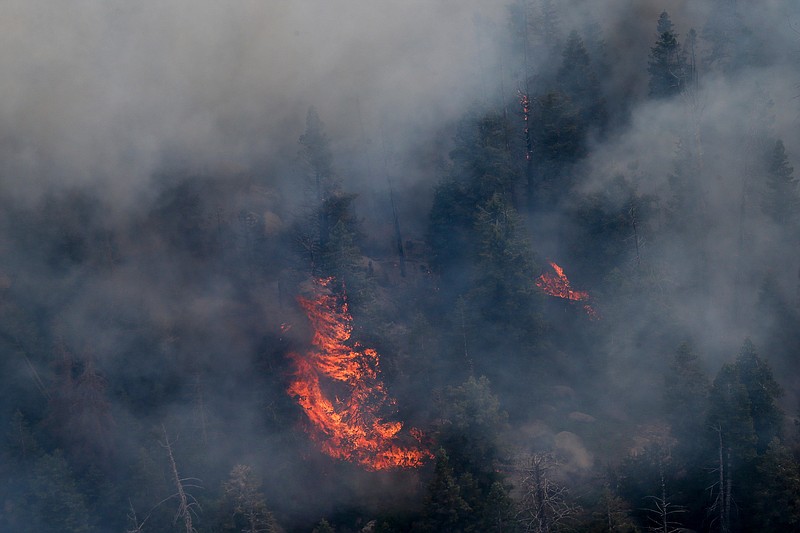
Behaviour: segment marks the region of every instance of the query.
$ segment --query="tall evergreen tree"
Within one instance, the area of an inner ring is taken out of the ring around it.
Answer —
[[[551,91],[537,97],[534,102],[530,116],[532,148],[532,160],[534,172],[530,173],[527,186],[529,204],[539,206],[551,206],[559,201],[564,200],[573,183],[572,178],[566,169],[586,155],[585,129],[586,125],[579,115],[579,111],[568,95],[558,91]]]
[[[485,376],[478,379],[471,377],[460,386],[447,388],[440,404],[442,424],[439,429],[437,439],[447,453],[447,464],[442,465],[441,480],[431,487],[444,496],[441,500],[450,502],[462,509],[461,513],[468,521],[452,531],[500,531],[498,520],[506,512],[508,505],[507,491],[503,483],[503,477],[498,468],[503,455],[499,440],[499,433],[505,428],[507,415],[500,407],[498,398],[491,393],[489,381]],[[451,485],[449,477],[460,487],[456,491]],[[465,509],[459,498],[467,504]],[[446,471],[452,467],[452,474]]]
[[[306,127],[304,132],[299,138],[301,159],[306,166],[311,180],[311,185],[316,196],[317,203],[322,203],[330,194],[333,188],[333,182],[334,176],[329,142],[324,125],[319,116],[315,107],[311,106],[308,110],[306,120]]]
[[[773,439],[780,436],[783,422],[783,414],[776,401],[782,396],[783,390],[775,380],[768,364],[758,356],[751,340],[746,338],[736,361],[736,367],[739,380],[747,393],[750,414],[756,438],[756,449],[759,454],[765,452]]]
[[[469,523],[468,519],[473,511],[461,495],[461,488],[456,481],[447,453],[443,448],[437,452],[434,475],[428,487],[422,521],[415,526],[420,530],[434,532],[462,532]]]
[[[591,63],[590,58],[583,41],[576,31],[572,31],[568,38],[562,54],[562,62],[557,74],[557,81],[559,89],[569,97],[578,110],[581,120],[589,127],[603,128],[607,120],[605,104],[599,82]]]
[[[721,531],[727,533],[733,530],[733,513],[734,491],[738,494],[739,482],[739,475],[755,456],[755,444],[757,440],[754,430],[747,390],[740,382],[737,367],[733,364],[725,364],[717,374],[711,392],[707,425],[710,438],[710,457],[714,465],[714,500],[708,512],[714,516]]]
[[[316,110],[313,106],[308,109],[306,120],[306,127],[304,133],[299,137],[301,161],[305,167],[307,175],[306,191],[309,198],[307,208],[311,213],[312,220],[308,222],[302,240],[313,265],[317,266],[319,252],[327,246],[330,230],[332,226],[323,206],[337,190],[332,164],[332,157],[327,136],[324,129],[324,124],[320,119]]]
[[[666,417],[671,426],[673,436],[679,441],[679,449],[684,452],[688,452],[697,445],[699,435],[703,432],[705,420],[705,413],[710,386],[709,378],[701,365],[698,357],[688,343],[684,343],[678,348],[665,378],[665,392],[664,396]],[[694,457],[684,455],[681,459],[694,459]]]
[[[762,210],[771,220],[780,225],[785,225],[795,220],[800,210],[800,195],[798,195],[798,180],[793,175],[794,169],[789,163],[784,144],[781,140],[777,140],[771,150],[767,160],[766,184],[762,206]]]
[[[529,243],[523,234],[523,227],[515,210],[504,202],[499,195],[495,195],[480,207],[476,223],[478,242],[478,256],[475,269],[474,289],[472,295],[476,300],[484,318],[495,324],[514,325],[522,331],[530,329],[532,319],[531,315],[534,287],[533,283],[535,268]]]
[[[788,448],[775,439],[771,443],[766,452],[759,459],[756,469],[758,475],[753,494],[753,512],[749,519],[750,529],[754,531],[796,532],[800,530],[800,464]]]
[[[678,42],[678,35],[673,29],[673,24],[667,12],[663,11],[659,17],[657,25],[657,31],[658,37],[655,44],[651,49],[648,70],[650,75],[649,88],[649,96],[657,98],[673,96],[681,91],[686,80],[686,62],[681,48]]]

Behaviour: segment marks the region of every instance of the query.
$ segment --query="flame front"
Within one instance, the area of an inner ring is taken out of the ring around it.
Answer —
[[[535,284],[544,292],[549,295],[567,300],[588,302],[590,298],[588,292],[575,290],[571,288],[570,283],[562,267],[552,261],[548,262],[555,272],[555,275],[550,273],[544,273],[536,280]],[[591,319],[596,320],[600,318],[598,312],[586,302],[583,307]]]
[[[370,470],[417,467],[433,455],[420,444],[423,434],[414,428],[409,432],[416,445],[405,445],[400,443],[401,422],[385,422],[380,415],[387,405],[394,405],[394,400],[389,398],[380,379],[379,356],[376,351],[350,342],[352,319],[345,299],[339,300],[328,288],[334,279],[328,278],[317,281],[316,294],[312,299],[298,297],[299,303],[306,313],[314,331],[311,348],[305,355],[291,354],[296,366],[296,372],[288,390],[305,411],[311,423],[310,434],[326,454],[335,458],[356,462]]]

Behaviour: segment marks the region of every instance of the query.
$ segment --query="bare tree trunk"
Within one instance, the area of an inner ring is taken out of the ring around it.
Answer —
[[[192,509],[196,504],[193,497],[185,491],[185,479],[180,478],[177,468],[172,449],[172,443],[163,424],[162,429],[164,437],[164,442],[160,443],[162,447],[166,449],[170,465],[172,477],[177,490],[176,496],[179,502],[179,507],[175,518],[183,518],[186,533],[196,533],[192,521]]]
[[[636,253],[637,269],[641,269],[640,239],[638,234],[636,206],[635,205],[630,207],[629,213],[631,220],[632,227],[634,234]]]
[[[728,533],[730,530],[730,523],[731,497],[732,485],[731,464],[732,460],[730,447],[726,449],[727,458],[727,474],[725,496],[724,515],[725,519],[723,524],[724,526],[723,533]]]
[[[718,455],[718,475],[719,493],[715,505],[718,505],[718,510],[721,533],[729,533],[730,529],[729,521],[730,503],[730,495],[731,485],[730,472],[726,473],[725,448],[723,442],[721,426],[718,426],[714,429],[717,431],[719,440]],[[727,469],[730,469],[730,450],[728,449],[727,460]]]

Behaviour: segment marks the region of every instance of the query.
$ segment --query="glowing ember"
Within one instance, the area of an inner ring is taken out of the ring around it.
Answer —
[[[523,130],[525,145],[525,156],[527,161],[531,161],[532,155],[532,140],[530,134],[529,124],[530,110],[530,100],[527,94],[518,89],[518,95],[522,112],[523,119],[525,123]]]
[[[305,355],[291,354],[296,366],[296,372],[288,390],[305,411],[311,423],[309,431],[324,453],[335,458],[356,462],[370,470],[417,467],[433,455],[421,446],[422,434],[416,428],[409,431],[410,439],[417,444],[404,444],[400,442],[401,422],[384,422],[379,413],[395,403],[388,396],[380,379],[379,356],[375,350],[361,347],[357,342],[349,342],[352,330],[352,320],[345,298],[338,298],[329,289],[332,278],[317,281],[314,299],[299,297],[298,301],[306,313],[314,331],[311,348]]]
[[[588,302],[589,298],[588,292],[575,290],[571,288],[570,283],[562,268],[554,262],[549,262],[556,274],[546,273],[542,274],[535,282],[536,286],[549,295],[567,300]],[[599,320],[600,317],[597,311],[586,302],[583,307],[592,320]]]

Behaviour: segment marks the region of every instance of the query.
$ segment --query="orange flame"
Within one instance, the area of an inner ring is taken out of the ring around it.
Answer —
[[[357,342],[349,342],[352,330],[352,319],[345,299],[340,300],[328,289],[334,278],[317,280],[315,298],[298,297],[299,303],[306,313],[314,331],[311,349],[304,355],[290,354],[296,365],[295,375],[288,388],[288,393],[296,398],[311,422],[310,434],[328,456],[359,463],[369,470],[417,467],[433,455],[421,446],[422,432],[412,428],[409,433],[419,445],[402,445],[399,440],[402,423],[384,421],[379,414],[388,405],[394,405],[394,400],[389,398],[380,379],[379,355],[374,349],[362,348]]]
[[[575,290],[571,288],[570,283],[562,268],[556,262],[548,262],[557,275],[546,273],[542,274],[535,282],[536,286],[549,295],[567,300],[588,302],[590,298],[588,292]],[[582,306],[592,320],[599,320],[599,313],[590,305],[587,303]]]

